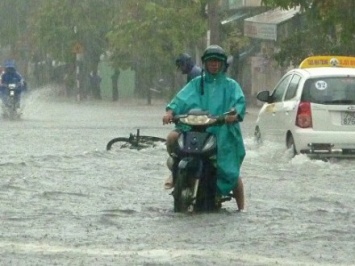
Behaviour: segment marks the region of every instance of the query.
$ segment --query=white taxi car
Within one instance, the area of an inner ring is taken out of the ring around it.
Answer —
[[[261,144],[263,140],[271,140],[282,141],[288,149],[292,148],[293,154],[306,154],[311,157],[336,157],[355,158],[355,57],[339,56],[313,56],[305,59],[298,68],[291,70],[284,75],[271,93],[267,91],[258,92],[257,99],[264,103],[259,112],[254,133],[256,141]]]

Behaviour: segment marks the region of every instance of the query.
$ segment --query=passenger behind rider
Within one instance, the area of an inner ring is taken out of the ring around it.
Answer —
[[[192,58],[189,54],[185,53],[183,53],[179,55],[175,62],[177,67],[182,73],[187,75],[187,78],[186,83],[187,83],[194,78],[201,75],[201,68],[195,64]]]
[[[4,104],[6,102],[7,94],[7,85],[13,83],[19,85],[18,91],[19,93],[15,95],[18,97],[18,106],[19,108],[20,101],[20,97],[21,93],[26,91],[27,87],[26,83],[23,78],[17,71],[15,62],[12,60],[6,60],[4,64],[4,69],[0,77],[0,96]]]
[[[244,144],[239,123],[243,120],[245,114],[246,104],[243,92],[239,84],[234,80],[226,76],[226,71],[227,57],[224,50],[219,45],[210,45],[203,53],[202,58],[204,73],[187,84],[171,101],[166,108],[166,113],[163,117],[163,124],[168,124],[172,122],[173,116],[186,113],[192,109],[198,108],[207,111],[213,115],[220,115],[233,109],[236,110],[236,114],[226,116],[225,119],[226,124],[213,129],[217,139],[218,152],[217,157],[217,185],[220,196],[227,195],[232,191],[236,200],[238,211],[244,210],[244,192],[243,183],[240,174],[240,170],[245,154]],[[179,135],[184,129],[177,126],[167,137],[167,152],[172,155],[174,146],[176,143]],[[165,184],[166,188],[170,187]]]

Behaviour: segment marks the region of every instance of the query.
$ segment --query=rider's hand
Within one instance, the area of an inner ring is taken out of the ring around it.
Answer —
[[[168,124],[170,124],[172,122],[173,116],[173,112],[170,110],[169,109],[163,117],[163,125]]]
[[[229,124],[234,123],[238,121],[238,115],[234,108],[232,110],[225,115],[225,123]]]
[[[238,118],[236,114],[234,115],[226,115],[225,118],[225,123],[229,124],[232,123],[237,122]]]

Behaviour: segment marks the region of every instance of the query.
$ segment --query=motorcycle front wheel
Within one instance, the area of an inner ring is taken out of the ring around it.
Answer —
[[[187,178],[185,171],[179,170],[176,177],[175,181],[173,194],[174,200],[174,212],[187,212],[188,208],[191,204],[192,203],[193,189],[189,186]]]
[[[10,120],[16,120],[18,118],[17,111],[11,108],[9,111],[9,115],[8,116]]]
[[[18,117],[16,103],[15,99],[13,97],[9,97],[5,105],[4,106],[4,113],[3,117],[6,118],[8,118],[10,120],[16,120]]]

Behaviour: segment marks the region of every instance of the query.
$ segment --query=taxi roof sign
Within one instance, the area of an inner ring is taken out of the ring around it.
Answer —
[[[325,67],[342,67],[355,68],[355,57],[345,56],[334,56],[328,55],[326,56],[312,56],[307,58],[302,61],[299,67],[300,68],[306,68]]]

